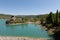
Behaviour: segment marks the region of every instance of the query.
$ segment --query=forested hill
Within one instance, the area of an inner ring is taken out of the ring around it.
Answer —
[[[49,16],[50,12],[49,14],[37,15],[15,15],[17,18],[25,18],[29,19],[30,18],[34,18],[38,20],[41,20],[39,19],[43,18],[43,20],[47,20],[45,19]],[[10,19],[11,16],[15,16],[13,15],[4,14],[0,14],[0,19]],[[54,19],[56,14],[57,13],[52,13],[52,18]],[[60,11],[58,14],[58,15],[60,19]]]
[[[0,14],[0,19],[8,19],[13,15],[2,14]]]
[[[29,18],[37,18],[46,17],[48,15],[44,14],[46,15],[15,15],[17,18],[26,18],[24,17]],[[0,19],[8,19],[12,16],[15,16],[13,15],[4,14],[0,14]]]

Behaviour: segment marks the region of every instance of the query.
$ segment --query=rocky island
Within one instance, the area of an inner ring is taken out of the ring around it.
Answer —
[[[18,24],[23,23],[21,21],[14,16],[10,16],[12,17],[10,19],[6,21],[6,24]]]

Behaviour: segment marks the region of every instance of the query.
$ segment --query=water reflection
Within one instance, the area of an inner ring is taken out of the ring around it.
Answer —
[[[11,25],[7,25],[5,24],[8,29],[8,27],[11,28],[18,28],[16,27],[24,28],[28,27],[28,24],[23,24]]]

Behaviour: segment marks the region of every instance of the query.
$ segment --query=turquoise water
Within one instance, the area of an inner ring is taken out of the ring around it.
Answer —
[[[40,25],[32,24],[25,24],[13,25],[7,25],[5,24],[5,20],[0,20],[0,36],[21,36],[30,37],[43,38],[51,38],[51,36],[49,36],[48,32],[43,29],[42,29]]]

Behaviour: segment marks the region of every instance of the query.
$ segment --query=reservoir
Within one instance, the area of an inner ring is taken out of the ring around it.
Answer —
[[[42,26],[32,23],[27,24],[23,24],[13,25],[7,25],[5,24],[6,20],[0,20],[0,36],[14,36],[27,37],[40,38],[52,38],[47,31],[45,31],[42,27]]]

